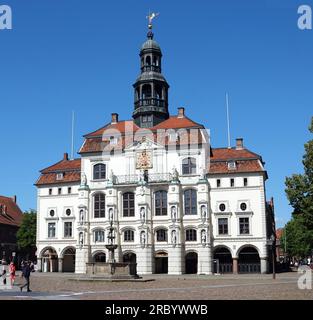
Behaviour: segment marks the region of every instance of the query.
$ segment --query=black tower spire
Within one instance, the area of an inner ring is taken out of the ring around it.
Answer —
[[[142,46],[140,53],[141,63],[141,73],[133,86],[135,95],[134,110],[133,115],[134,121],[139,127],[146,128],[152,127],[169,118],[168,107],[168,92],[169,86],[161,71],[161,67],[162,53],[160,47],[157,42],[153,40],[154,36],[151,22],[149,19],[149,30],[146,41]]]

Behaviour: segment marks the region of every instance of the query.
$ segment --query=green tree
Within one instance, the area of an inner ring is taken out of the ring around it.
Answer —
[[[290,255],[303,257],[310,254],[313,247],[313,140],[309,140],[305,145],[305,153],[303,157],[304,174],[295,174],[290,177],[287,177],[285,182],[286,186],[286,193],[291,205],[293,208],[293,217],[291,221],[287,223],[286,227],[287,241],[287,251]],[[308,130],[313,134],[313,116]]]
[[[20,227],[17,233],[17,243],[19,248],[22,252],[26,253],[27,256],[34,253],[36,249],[36,228],[37,214],[35,210],[31,210],[24,213],[22,222]]]

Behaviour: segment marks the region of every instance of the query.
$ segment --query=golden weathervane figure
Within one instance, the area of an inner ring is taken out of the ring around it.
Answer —
[[[159,17],[159,13],[153,13],[155,12],[150,13],[149,11],[149,15],[146,17],[148,20],[149,21],[148,28],[151,30],[153,26],[152,23],[153,19],[157,17],[158,15]]]

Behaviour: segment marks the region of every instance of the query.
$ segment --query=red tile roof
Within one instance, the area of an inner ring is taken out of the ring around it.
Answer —
[[[40,171],[41,173],[58,172],[63,172],[68,171],[79,170],[80,172],[81,166],[81,159],[68,160],[64,160],[63,158],[63,160],[59,162]]]
[[[258,158],[260,158],[260,156],[246,149],[226,148],[214,148],[213,151],[213,156],[211,159],[212,161],[217,160],[222,160],[239,159]]]
[[[80,182],[81,178],[81,159],[67,160],[69,159],[65,158],[63,160],[51,166],[40,171],[41,175],[35,184],[36,185],[60,184],[67,183]],[[57,173],[63,173],[63,179],[58,181],[57,177]]]
[[[162,129],[169,129],[190,128],[203,128],[203,126],[193,121],[185,116],[180,118],[176,116],[171,116],[166,120],[153,127],[149,128],[150,131],[154,131]],[[99,129],[95,131],[85,135],[84,137],[89,138],[94,137],[98,137],[102,136],[105,131],[115,130],[119,131],[122,135],[128,132],[135,132],[142,129],[135,124],[133,120],[127,120],[125,121],[120,121],[114,124],[110,123]]]
[[[0,224],[11,225],[16,226],[20,226],[23,217],[23,213],[13,199],[8,197],[0,196],[0,206],[2,206],[2,210],[0,210]]]
[[[95,131],[84,136],[85,140],[81,148],[79,153],[88,153],[108,151],[113,149],[117,150],[121,150],[130,145],[136,140],[141,140],[142,135],[147,135],[147,140],[151,140],[162,145],[177,145],[175,144],[183,145],[203,143],[203,140],[199,129],[205,129],[202,125],[196,123],[185,116],[180,118],[176,116],[171,116],[170,118],[153,127],[148,129],[140,128],[132,121],[121,121],[115,124],[109,124]],[[167,129],[186,129],[179,132],[179,141],[171,141],[168,136]],[[109,137],[116,134],[116,129],[120,134],[117,145],[110,145],[109,141]],[[144,134],[145,129],[147,133],[148,134]]]
[[[263,167],[262,158],[258,155],[246,149],[226,148],[212,148],[212,154],[208,168],[209,174],[239,173],[250,172],[266,172]],[[228,169],[228,161],[235,161],[236,165],[236,169]]]

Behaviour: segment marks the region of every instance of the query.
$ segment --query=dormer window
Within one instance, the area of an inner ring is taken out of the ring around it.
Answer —
[[[236,170],[236,162],[235,161],[232,161],[228,162],[228,170]]]
[[[62,180],[64,179],[64,173],[57,173],[56,180],[59,180],[57,181]]]
[[[196,159],[194,158],[189,157],[184,159],[183,158],[182,165],[182,171],[183,175],[187,175],[196,174]]]
[[[93,175],[94,180],[98,180],[105,179],[106,177],[106,166],[107,165],[99,163],[101,164],[97,164],[94,166],[94,170]]]

